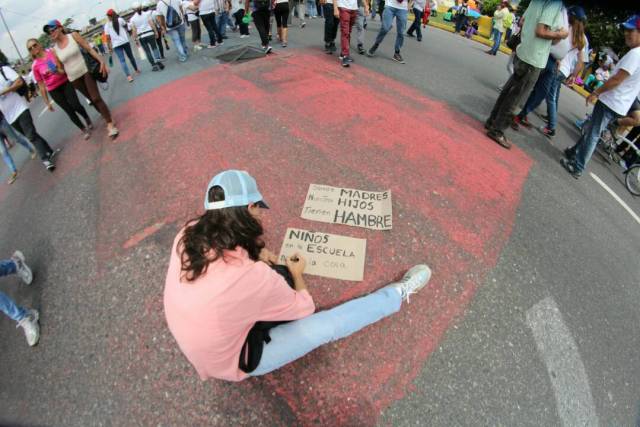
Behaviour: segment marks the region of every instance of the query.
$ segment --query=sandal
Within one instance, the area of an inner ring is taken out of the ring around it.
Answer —
[[[512,144],[510,143],[502,133],[498,133],[497,131],[488,131],[487,136],[503,147],[507,149],[510,149]]]
[[[8,182],[8,184],[12,184],[16,181],[17,177],[17,172],[13,172],[9,177]]]
[[[127,78],[128,82],[132,83],[134,80],[132,76],[127,76]]]
[[[111,139],[115,139],[119,134],[119,130],[114,126],[112,126],[108,133],[108,135]]]

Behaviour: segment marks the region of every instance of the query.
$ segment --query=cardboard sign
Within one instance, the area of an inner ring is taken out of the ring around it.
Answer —
[[[302,218],[322,222],[341,224],[378,230],[392,230],[392,213],[391,194],[390,190],[381,192],[367,191],[314,184],[310,184],[307,196],[303,207]]]
[[[292,228],[288,228],[280,251],[279,262],[284,265],[286,258],[298,252],[307,260],[305,273],[336,279],[358,281],[363,280],[366,245],[366,240],[324,233]]]

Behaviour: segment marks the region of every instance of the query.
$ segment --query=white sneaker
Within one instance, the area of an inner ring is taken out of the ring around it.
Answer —
[[[390,285],[398,291],[403,299],[406,299],[407,303],[409,302],[409,296],[416,293],[426,285],[430,279],[431,275],[431,270],[427,265],[419,264],[408,270],[400,281]]]
[[[38,321],[39,319],[39,312],[34,309],[29,309],[27,315],[23,319],[19,321],[17,327],[22,327],[24,330],[27,342],[29,346],[34,346],[38,343],[40,335],[40,329]]]
[[[22,252],[18,250],[16,250],[11,258],[14,262],[16,264],[17,270],[16,274],[19,276],[26,285],[31,285],[33,278],[32,272],[25,262],[25,258]]]

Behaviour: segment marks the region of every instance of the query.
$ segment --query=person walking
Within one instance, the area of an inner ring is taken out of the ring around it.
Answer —
[[[39,155],[44,166],[48,171],[53,172],[56,167],[53,161],[53,157],[58,153],[51,148],[46,140],[39,135],[35,127],[31,113],[30,113],[28,104],[24,97],[18,94],[18,90],[26,84],[12,68],[5,64],[0,66],[0,111],[8,123],[18,132],[24,135],[35,147]]]
[[[9,318],[17,322],[17,326],[22,328],[29,346],[34,346],[38,343],[40,335],[39,320],[39,312],[34,309],[20,306],[16,304],[14,300],[4,293],[0,291],[0,310]],[[33,279],[33,275],[31,270],[25,261],[25,257],[21,251],[15,251],[10,259],[0,260],[0,277],[16,274],[25,285],[30,285]]]
[[[334,16],[339,18],[341,37],[341,53],[339,56],[342,67],[349,67],[353,60],[350,54],[350,38],[352,29],[356,22],[358,11],[358,0],[334,0],[333,7]]]
[[[468,20],[468,9],[469,9],[467,0],[462,0],[456,12],[455,19],[455,34],[459,34],[467,24]]]
[[[119,16],[113,9],[108,9],[107,14],[108,21],[104,26],[104,31],[108,37],[107,47],[111,55],[114,51],[129,82],[135,81],[126,63],[125,54],[128,58],[136,74],[140,74],[139,70],[132,51],[127,31],[127,22]]]
[[[216,0],[216,26],[223,40],[228,38],[226,34],[227,26],[229,22],[229,16],[230,4],[229,0]]]
[[[200,17],[208,33],[209,39],[209,48],[214,48],[223,43],[222,35],[217,26],[215,10],[218,6],[219,0],[194,0],[194,5],[198,6]]]
[[[103,59],[77,32],[66,34],[59,20],[51,20],[43,27],[43,31],[49,35],[54,45],[53,51],[63,66],[68,79],[76,90],[80,91],[91,103],[94,108],[99,112],[107,124],[108,136],[113,139],[120,133],[112,119],[110,111],[100,94],[96,81],[88,69],[81,48],[89,55],[95,59],[100,65],[99,71],[104,76],[108,76],[108,68]]]
[[[244,171],[227,170],[216,175],[209,184],[204,199],[204,213],[186,223],[174,240],[164,287],[163,304],[167,326],[182,352],[195,369],[201,379],[215,378],[230,381],[240,381],[272,372],[296,360],[327,343],[347,337],[368,326],[399,311],[403,303],[428,284],[432,271],[425,265],[417,265],[408,270],[400,281],[391,283],[367,295],[346,302],[328,310],[315,312],[315,304],[303,275],[307,261],[299,254],[281,260],[287,265],[279,265],[277,256],[266,249],[262,239],[264,230],[260,221],[266,206],[254,178]]]
[[[288,41],[288,19],[290,11],[289,6],[288,0],[274,0],[273,7],[273,13],[275,17],[276,24],[277,30],[277,36],[280,43],[282,47],[287,47]]]
[[[370,0],[357,0],[358,9],[357,13],[356,22],[356,32],[357,50],[360,55],[364,55],[366,51],[364,47],[365,40],[365,36],[367,24],[366,20],[369,13],[369,5]]]
[[[323,13],[325,21],[324,24],[324,49],[327,54],[332,54],[337,50],[335,42],[340,21],[339,17],[336,17],[334,13],[334,0],[323,0]]]
[[[516,105],[520,104],[524,96],[529,94],[541,71],[546,66],[551,47],[552,41],[564,39],[568,36],[567,28],[561,28],[563,3],[559,0],[532,0],[524,15],[524,24],[520,33],[521,41],[517,48],[513,66],[515,71],[504,86],[485,124],[487,136],[503,147],[508,149],[512,146],[503,133],[513,121],[513,111]]]
[[[498,8],[494,13],[493,20],[492,38],[494,43],[491,49],[485,52],[491,55],[496,55],[502,40],[502,35],[505,31],[504,23],[510,15],[509,9],[509,5],[507,0],[503,0],[501,4]],[[512,18],[510,18],[512,22]]]
[[[384,9],[381,16],[382,24],[373,46],[368,50],[367,55],[371,57],[375,56],[376,51],[386,35],[390,30],[392,26],[394,17],[396,21],[397,34],[395,42],[393,60],[402,64],[406,63],[400,53],[404,39],[404,34],[407,22],[408,8],[408,0],[387,0],[384,5]]]
[[[35,159],[37,152],[26,138],[25,136],[15,130],[7,121],[2,113],[0,111],[0,149],[3,159],[11,172],[8,179],[8,184],[14,183],[18,176],[18,172],[5,141],[11,139],[13,143],[17,143],[23,146],[29,151],[31,159]]]
[[[422,34],[421,27],[422,19],[424,12],[427,0],[413,0],[413,8],[414,20],[407,32],[408,37],[414,37],[414,31],[417,37],[417,41],[422,42]]]
[[[306,24],[305,16],[306,16],[305,6],[306,0],[292,0],[295,4],[295,13],[297,13],[297,15],[300,21],[300,28],[305,28]]]
[[[633,15],[622,24],[626,46],[630,49],[616,65],[610,78],[604,84],[589,95],[586,101],[587,105],[595,102],[595,104],[591,118],[587,123],[581,137],[575,145],[565,150],[565,158],[561,159],[561,164],[576,180],[581,176],[593,153],[602,132],[613,120],[627,115],[634,103],[640,92],[640,15]]]
[[[53,100],[67,115],[72,122],[82,133],[85,140],[89,139],[91,135],[90,132],[93,127],[92,121],[81,103],[73,86],[69,81],[61,63],[51,50],[45,50],[36,38],[27,40],[27,48],[33,59],[32,70],[40,91],[42,97],[50,112],[55,110],[48,96],[49,94]],[[84,123],[80,119],[84,119]]]
[[[245,15],[245,4],[244,0],[233,0],[234,11],[233,15],[235,19],[236,26],[239,28],[240,38],[244,38],[249,37],[249,24],[245,23],[243,19]]]
[[[563,81],[571,85],[582,70],[587,53],[588,46],[584,30],[586,18],[586,14],[583,8],[579,6],[572,6],[567,10],[568,16],[568,26],[571,37],[570,43],[571,49],[562,57],[554,56],[553,47],[546,67],[541,73],[528,99],[523,108],[514,118],[513,128],[517,131],[520,125],[528,129],[532,127],[527,118],[528,114],[533,111],[546,99],[548,123],[539,130],[549,138],[554,137],[557,123],[557,113],[559,92]]]
[[[194,52],[202,49],[203,47],[201,43],[201,28],[199,14],[199,8],[195,6],[193,1],[183,0],[182,2],[182,6],[185,13],[187,22],[191,30],[193,47]]]
[[[260,37],[262,48],[265,54],[269,54],[273,50],[269,43],[269,34],[270,20],[272,0],[251,0],[245,0],[245,10],[250,10],[249,7],[252,6],[252,18]]]
[[[160,0],[157,4],[156,8],[157,18],[162,33],[170,36],[178,54],[178,62],[186,62],[188,58],[188,50],[185,35],[185,18],[183,8],[180,0]],[[194,5],[198,6],[196,3],[198,0],[194,0]]]
[[[160,57],[160,53],[157,46],[156,40],[158,36],[158,31],[153,21],[152,15],[150,11],[144,12],[142,6],[139,2],[134,2],[132,6],[134,13],[129,22],[133,38],[137,43],[143,47],[147,59],[152,67],[152,71],[161,71],[166,67],[159,61]]]

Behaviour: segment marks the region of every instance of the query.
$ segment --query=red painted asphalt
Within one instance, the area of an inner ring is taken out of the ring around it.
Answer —
[[[510,235],[521,194],[532,161],[519,149],[505,150],[483,136],[482,124],[388,77],[357,66],[344,70],[325,56],[297,53],[293,56],[274,56],[241,64],[214,67],[153,90],[114,110],[122,134],[114,143],[105,139],[93,146],[79,140],[69,144],[60,158],[58,176],[46,186],[71,173],[97,172],[100,199],[96,254],[99,265],[126,253],[164,225],[175,228],[201,210],[203,192],[210,177],[223,168],[244,168],[255,176],[271,209],[266,221],[268,247],[279,249],[286,227],[297,227],[368,239],[364,282],[356,283],[309,277],[310,291],[322,309],[383,286],[415,263],[429,263],[434,273],[431,283],[397,314],[348,339],[329,345],[269,376],[232,385],[211,381],[202,386],[202,392],[220,397],[228,411],[241,411],[248,405],[264,406],[265,416],[284,420],[287,412],[303,424],[357,425],[374,423],[383,409],[405,394],[450,325],[460,317],[499,256]],[[373,190],[393,190],[394,229],[386,232],[312,222],[299,218],[309,183]],[[158,284],[158,294],[149,296],[145,313],[150,314],[160,307],[162,283]],[[160,316],[154,317],[152,328],[167,329]],[[170,388],[180,381],[174,378],[155,386]],[[123,344],[113,343],[114,356]]]

